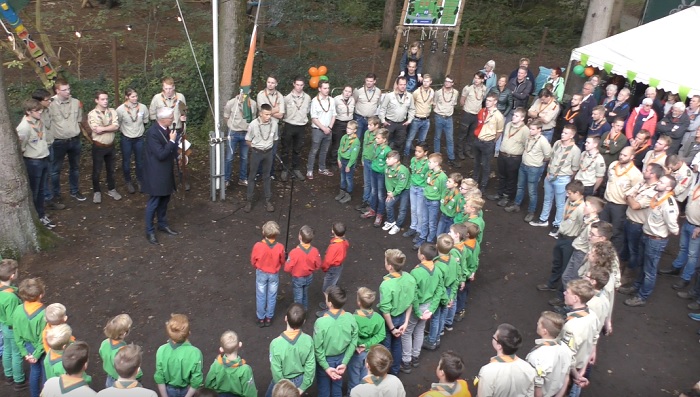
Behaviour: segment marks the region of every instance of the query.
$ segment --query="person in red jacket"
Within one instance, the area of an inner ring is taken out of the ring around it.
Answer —
[[[317,248],[310,245],[314,237],[314,230],[309,226],[305,225],[300,228],[298,237],[299,241],[299,245],[290,251],[283,271],[291,273],[293,290],[294,303],[301,303],[307,311],[308,307],[308,289],[313,279],[313,272],[321,268],[321,257]]]
[[[325,292],[331,286],[335,286],[341,275],[343,267],[343,262],[345,261],[350,244],[345,238],[346,229],[344,223],[340,222],[335,222],[332,227],[332,232],[333,236],[327,249],[325,255],[322,265],[322,269],[325,273],[322,292]],[[327,308],[325,302],[322,302],[318,305],[324,310]],[[323,314],[323,310],[319,313]]]
[[[652,108],[653,100],[649,98],[645,98],[640,106],[632,110],[631,114],[627,121],[626,128],[626,135],[628,140],[632,140],[636,136],[639,131],[643,129],[649,132],[651,137],[653,137],[656,130],[657,122],[660,118]]]
[[[280,233],[280,227],[275,221],[267,221],[262,228],[263,240],[255,244],[251,253],[251,263],[256,269],[256,309],[257,323],[259,327],[270,327],[274,314],[277,297],[277,292],[279,284],[279,271],[285,260],[285,250],[284,245],[276,241]]]

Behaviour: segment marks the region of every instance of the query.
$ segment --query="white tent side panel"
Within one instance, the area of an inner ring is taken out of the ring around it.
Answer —
[[[693,6],[658,20],[573,50],[571,54],[571,60],[581,61],[582,54],[588,55],[586,65],[605,70],[605,63],[612,64],[612,73],[627,77],[629,72],[636,73],[634,80],[648,85],[651,79],[659,80],[657,88],[679,94],[679,88],[683,86],[689,88],[688,96],[700,95],[700,49],[695,41],[697,29],[700,25],[700,6]]]

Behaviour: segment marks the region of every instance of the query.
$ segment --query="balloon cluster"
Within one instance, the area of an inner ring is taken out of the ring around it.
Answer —
[[[583,65],[579,64],[574,67],[573,70],[576,75],[581,76],[591,77],[595,72],[595,68],[591,67],[592,66],[584,67]]]
[[[320,81],[327,81],[330,79],[325,75],[328,71],[325,65],[317,67],[310,67],[308,72],[311,77],[309,81],[309,86],[314,89],[318,88]]]

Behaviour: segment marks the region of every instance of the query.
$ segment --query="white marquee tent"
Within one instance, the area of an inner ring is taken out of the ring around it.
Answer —
[[[680,94],[683,99],[688,96],[700,95],[700,54],[695,47],[696,28],[700,25],[700,6],[694,6],[630,30],[573,50],[571,54],[571,61],[580,61],[582,65],[595,67],[610,73],[621,75],[633,80],[667,91]]]

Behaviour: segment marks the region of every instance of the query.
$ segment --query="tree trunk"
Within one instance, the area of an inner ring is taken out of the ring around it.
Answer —
[[[608,34],[608,36],[614,35],[620,32],[620,25],[624,7],[624,0],[614,0],[614,4],[612,10],[611,22]]]
[[[579,46],[584,46],[608,37],[608,33],[611,21],[613,5],[609,0],[590,0],[588,8],[587,15]]]
[[[243,63],[248,52],[244,50],[246,18],[246,2],[242,1],[226,1],[220,2],[219,17],[219,43],[220,47],[219,70],[220,74],[219,87],[221,100],[220,105],[223,113],[223,105],[237,93],[239,88]]]
[[[397,0],[386,0],[385,4],[384,15],[382,30],[380,39],[380,43],[381,47],[387,48],[391,47],[395,38],[396,17],[397,5]]]
[[[22,159],[18,136],[10,118],[2,74],[2,68],[0,68],[0,145],[3,149],[4,154],[0,158],[0,180],[4,182],[0,188],[0,252],[4,258],[16,258],[27,252],[39,250],[39,243],[35,221],[36,217],[29,189],[27,174]]]

